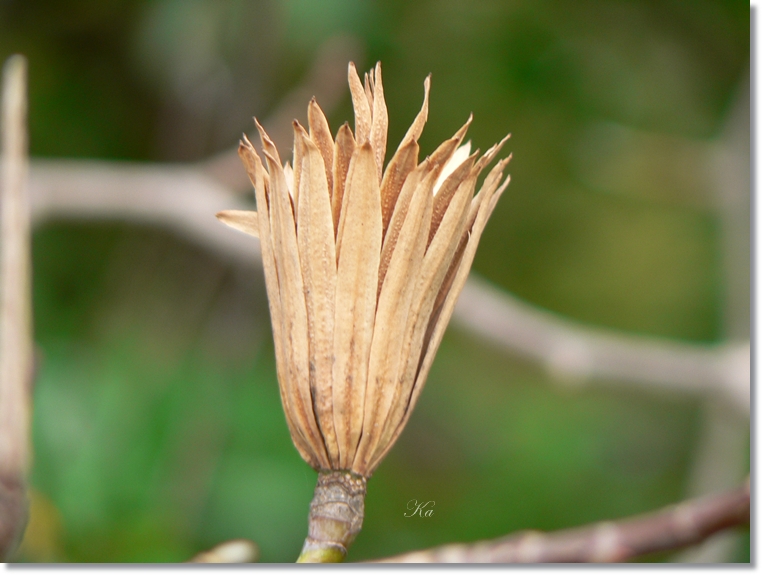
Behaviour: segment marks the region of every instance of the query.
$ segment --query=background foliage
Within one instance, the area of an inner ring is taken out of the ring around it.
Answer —
[[[421,103],[423,77],[433,73],[430,119],[420,145],[427,154],[474,113],[470,137],[483,150],[510,131],[512,181],[485,233],[474,270],[530,303],[591,324],[641,334],[705,342],[722,338],[723,282],[718,219],[695,165],[678,158],[675,141],[710,141],[718,135],[749,64],[749,7],[738,0],[532,0],[501,1],[241,0],[2,0],[0,4],[0,59],[19,51],[29,57],[31,153],[38,157],[75,157],[146,161],[192,161],[228,148],[305,75],[317,47],[334,35],[353,35],[366,47],[362,70],[382,60],[390,122],[390,146],[396,146]],[[35,393],[32,519],[21,558],[30,561],[181,561],[227,538],[248,537],[259,543],[264,561],[294,561],[303,540],[315,476],[292,447],[280,405],[261,271],[243,270],[159,229],[111,223],[58,221],[37,229],[34,238],[34,322],[41,358]],[[679,395],[558,381],[540,369],[453,328],[448,331],[416,412],[397,445],[369,483],[366,524],[349,556],[355,561],[448,542],[494,537],[519,529],[555,529],[645,511],[683,498],[698,431],[698,401]],[[404,518],[409,500],[436,501],[432,518]],[[330,118],[333,129],[352,117],[348,94]],[[656,146],[635,147],[645,133]],[[748,561],[748,546],[737,558]]]

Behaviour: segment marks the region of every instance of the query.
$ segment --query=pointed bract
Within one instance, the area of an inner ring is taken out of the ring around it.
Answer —
[[[333,188],[331,201],[334,227],[334,233],[338,237],[339,222],[342,206],[347,175],[356,144],[349,125],[344,123],[337,134],[334,151],[334,160],[332,172],[333,180]]]
[[[280,394],[293,442],[305,461],[317,469],[346,470],[368,478],[398,438],[417,402],[458,296],[468,275],[482,231],[510,179],[502,176],[510,157],[495,164],[474,196],[478,175],[496,156],[507,137],[481,156],[462,143],[472,118],[419,165],[419,140],[428,116],[430,77],[424,81],[424,103],[384,171],[388,120],[380,64],[364,76],[364,83],[350,62],[348,78],[355,115],[355,133],[344,123],[333,141],[326,117],[313,98],[308,107],[309,133],[295,121],[293,168],[282,163],[274,144],[257,121],[267,169],[246,137],[238,149],[256,193],[258,212],[231,210],[218,213],[218,219],[234,228],[259,237],[273,329]]]
[[[369,370],[365,400],[365,411],[362,437],[354,463],[354,469],[366,476],[369,472],[369,460],[379,441],[397,389],[400,384],[401,371],[407,360],[402,354],[405,343],[405,328],[411,312],[411,303],[418,280],[417,275],[424,257],[426,235],[432,213],[433,197],[431,192],[432,178],[427,178],[416,189],[403,223],[380,290],[378,307],[369,363]]]
[[[424,100],[421,109],[414,120],[400,144],[400,148],[411,140],[419,140],[428,117],[429,99],[431,77],[429,74],[424,82]]]
[[[416,166],[419,152],[419,147],[416,140],[411,139],[408,143],[401,147],[394,155],[390,161],[384,174],[381,186],[381,198],[384,233],[386,232],[394,210],[400,192],[409,175]]]
[[[216,218],[231,227],[254,237],[259,237],[259,229],[258,214],[256,211],[234,210],[227,210],[216,213]]]
[[[420,366],[417,371],[411,393],[405,404],[404,411],[382,447],[371,464],[371,470],[379,464],[404,428],[420,395],[447,325],[452,314],[455,304],[467,278],[477,247],[491,210],[493,195],[500,196],[492,187],[481,191],[485,192],[472,227],[468,233],[468,239],[450,288],[445,298],[441,309],[432,328],[428,342],[422,353]],[[505,188],[505,184],[499,188],[500,195]]]
[[[271,184],[270,215],[276,270],[278,275],[282,315],[281,319],[283,347],[286,358],[285,362],[287,386],[290,393],[294,394],[293,403],[295,408],[294,421],[302,427],[303,435],[313,450],[322,468],[326,468],[330,465],[325,446],[317,425],[309,382],[309,348],[306,305],[303,294],[304,286],[296,235],[295,221],[285,177],[277,152],[273,153],[274,146],[264,130],[258,125],[265,153]]]
[[[383,449],[406,411],[425,343],[425,336],[436,298],[457,248],[461,234],[466,224],[469,204],[473,193],[476,177],[472,176],[461,182],[449,205],[435,234],[433,240],[429,243],[419,269],[415,291],[403,339],[405,343],[403,354],[405,361],[401,368],[399,387],[395,390],[394,407],[383,430],[378,444]]]
[[[338,448],[334,427],[331,389],[333,362],[333,332],[336,283],[336,266],[335,243],[329,193],[326,179],[325,166],[320,152],[304,129],[297,124],[295,131],[295,140],[300,150],[301,163],[295,167],[300,184],[299,195],[300,199],[297,217],[297,233],[307,315],[309,350],[309,383],[318,424],[332,465],[338,464]]]
[[[375,156],[377,167],[378,180],[381,182],[386,152],[388,124],[388,114],[384,96],[381,74],[381,66],[379,61],[376,66],[374,75],[372,75],[371,88],[373,96],[372,107],[372,120],[370,136],[370,140]]]
[[[373,336],[381,243],[381,215],[378,186],[375,173],[375,163],[371,145],[367,142],[356,149],[349,168],[338,240],[340,252],[338,264],[335,316],[333,385],[332,390],[335,428],[339,441],[340,469],[351,468],[357,446],[363,427],[363,414],[370,347]]]
[[[314,98],[310,102],[308,109],[308,120],[310,136],[320,152],[325,166],[326,177],[329,193],[332,193],[333,187],[333,167],[334,143],[328,122],[322,110]]]
[[[287,424],[296,448],[307,463],[317,469],[320,465],[320,461],[304,435],[302,428],[295,419],[295,409],[287,375],[286,354],[283,348],[282,327],[282,308],[280,300],[280,287],[275,266],[275,254],[272,243],[272,237],[269,219],[268,197],[269,177],[249,140],[245,136],[239,147],[239,154],[243,160],[254,186],[259,213],[263,217],[259,228],[260,236],[260,244],[273,332],[277,371],[281,398],[284,408]]]
[[[398,238],[405,220],[410,202],[415,192],[422,180],[429,176],[429,180],[433,184],[434,176],[431,175],[431,170],[430,166],[427,162],[423,162],[413,170],[406,179],[398,196],[388,227],[385,232],[381,257],[379,278],[380,282],[384,279],[388,265],[391,259]]]
[[[362,145],[369,141],[372,121],[371,110],[367,95],[353,63],[349,63],[348,76],[349,84],[355,115],[355,138],[358,145]]]

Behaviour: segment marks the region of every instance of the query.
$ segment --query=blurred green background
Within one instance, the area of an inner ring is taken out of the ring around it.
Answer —
[[[740,91],[749,90],[749,3],[733,0],[375,1],[365,0],[1,0],[0,5],[0,60],[17,51],[29,57],[30,141],[32,157],[186,162],[203,159],[234,146],[254,115],[265,118],[308,72],[318,47],[334,36],[351,36],[360,48],[360,70],[381,59],[390,118],[390,147],[395,147],[421,104],[423,77],[432,72],[431,114],[420,144],[425,155],[475,113],[469,138],[483,150],[511,131],[512,181],[484,235],[474,266],[478,273],[526,301],[584,323],[626,332],[698,342],[716,342],[726,337],[727,284],[721,218],[698,156],[691,154],[719,138]],[[238,266],[158,227],[69,219],[38,226],[33,239],[35,332],[41,358],[35,390],[32,517],[20,560],[76,562],[181,561],[226,539],[244,537],[259,543],[262,561],[293,561],[301,548],[316,474],[301,460],[291,443],[280,405],[261,269]],[[362,560],[445,543],[491,538],[521,529],[551,530],[646,511],[684,498],[701,430],[702,401],[697,397],[593,381],[583,386],[556,381],[544,369],[454,327],[448,331],[416,411],[396,446],[369,483],[365,525],[348,558]],[[409,500],[436,501],[433,518],[404,518]],[[334,130],[352,115],[347,89],[341,102],[328,116]],[[748,533],[734,551],[733,560],[749,561]]]

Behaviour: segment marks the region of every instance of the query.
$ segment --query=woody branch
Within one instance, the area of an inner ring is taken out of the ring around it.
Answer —
[[[0,559],[6,560],[12,555],[24,532],[27,512],[26,489],[26,477],[30,459],[29,426],[31,405],[30,394],[32,374],[32,342],[30,280],[30,219],[28,206],[26,121],[26,62],[22,56],[13,56],[5,64],[3,76],[2,105],[2,185],[0,192],[0,205],[3,209],[0,230]]]
[[[489,339],[506,349],[539,361],[559,374],[574,377],[604,378],[609,382],[619,381],[702,394],[709,392],[726,397],[743,413],[749,410],[749,344],[707,345],[613,333],[607,330],[589,328],[526,304],[478,279],[473,273],[460,297],[453,319],[460,327]],[[231,233],[209,215],[225,209],[251,209],[251,204],[244,196],[215,178],[202,166],[147,165],[98,161],[57,160],[32,162],[31,183],[33,218],[37,223],[52,218],[91,219],[112,219],[150,223],[172,229],[189,241],[202,245],[243,265],[261,265],[258,248],[251,237]]]
[[[561,375],[605,378],[609,380],[680,389],[694,393],[716,393],[724,396],[748,415],[749,405],[749,343],[726,345],[699,345],[614,334],[606,330],[593,330],[525,304],[473,278],[463,291],[454,319],[465,329],[486,336],[507,349],[540,361]],[[243,171],[240,178],[225,176],[225,154],[210,161],[191,166],[145,165],[96,161],[84,162],[77,161],[33,162],[31,189],[33,218],[38,222],[48,217],[115,219],[147,222],[174,229],[189,240],[224,254],[244,265],[258,264],[258,251],[249,238],[237,237],[220,227],[210,215],[223,208],[249,207],[237,182],[246,180]],[[538,344],[536,338],[515,337],[507,322],[496,319],[514,316],[516,330],[523,334],[548,335],[544,344]],[[471,311],[489,309],[495,314],[488,327]],[[619,362],[607,361],[612,349]],[[3,528],[4,512],[0,517],[0,533]],[[0,410],[8,403],[0,397]],[[25,166],[25,158],[18,166]]]
[[[385,563],[560,563],[583,562],[624,562],[646,554],[675,550],[701,542],[719,531],[748,524],[750,516],[750,488],[748,479],[744,485],[734,490],[702,498],[685,501],[654,512],[618,521],[604,522],[582,527],[550,533],[541,533],[536,531],[522,532],[499,539],[469,544],[453,544],[378,560]]]
[[[473,273],[460,297],[452,318],[461,328],[488,339],[507,350],[528,357],[549,368],[554,375],[580,380],[601,379],[610,384],[633,384],[685,391],[696,394],[715,394],[728,400],[743,416],[749,413],[750,351],[748,340],[716,345],[693,344],[663,339],[617,334],[609,330],[591,328],[532,306],[480,280]],[[239,162],[235,148],[196,164],[182,165],[73,160],[33,161],[31,171],[32,216],[36,224],[49,218],[92,219],[114,219],[141,222],[169,228],[193,243],[201,244],[244,265],[261,265],[258,248],[249,237],[236,235],[221,227],[211,214],[227,209],[252,209],[252,200],[243,192],[249,189],[248,179]],[[347,60],[361,52],[363,48],[346,38],[326,44],[318,52],[310,72],[263,123],[279,147],[289,148],[291,119],[303,113],[303,101],[314,94],[328,114],[339,103],[344,91],[335,87],[341,86]],[[723,145],[711,147],[709,164],[728,154]]]
[[[750,518],[750,486],[748,478],[743,485],[733,490],[671,505],[657,511],[616,521],[607,521],[556,532],[523,531],[497,539],[468,544],[450,544],[373,561],[380,563],[562,563],[585,562],[622,562],[653,553],[673,551],[703,542],[720,532],[736,527],[748,525]],[[191,562],[236,563],[256,560],[256,553],[242,554],[237,548],[247,545],[255,550],[253,543],[235,540],[223,544],[194,558]],[[221,551],[229,548],[237,551]]]

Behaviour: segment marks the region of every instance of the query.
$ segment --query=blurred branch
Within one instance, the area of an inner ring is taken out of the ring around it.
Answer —
[[[542,362],[558,374],[567,377],[602,378],[698,393],[718,393],[728,398],[745,414],[749,411],[750,344],[705,345],[618,334],[609,330],[590,328],[525,303],[471,274],[455,308],[454,319],[462,328],[489,339],[505,348]],[[249,265],[260,262],[256,239],[232,232],[217,222],[213,214],[224,209],[253,209],[244,199],[194,167],[147,165],[98,161],[33,161],[31,176],[34,221],[57,217],[128,220],[168,227],[190,240]]]
[[[2,173],[0,238],[2,242],[0,249],[0,559],[7,560],[16,548],[24,532],[27,516],[26,477],[30,459],[30,442],[29,433],[33,348],[30,279],[30,224],[27,181],[28,173],[26,122],[26,61],[20,54],[7,59],[3,72],[2,105]]]
[[[51,218],[114,220],[150,224],[170,229],[194,243],[200,243],[227,256],[259,262],[259,249],[242,235],[233,234],[216,220],[214,214],[223,209],[253,209],[253,204],[208,176],[199,167],[179,165],[157,165],[119,162],[69,160],[32,161],[31,178],[32,214],[35,224]],[[238,171],[244,172],[242,166],[237,166]]]
[[[198,554],[189,561],[191,563],[252,563],[257,561],[259,557],[259,550],[256,544],[250,540],[242,539],[237,539],[222,543],[209,550]]]
[[[716,345],[691,344],[668,340],[621,334],[609,330],[588,327],[525,303],[471,274],[454,311],[453,320],[463,327],[513,351],[539,361],[560,377],[585,379],[601,378],[612,384],[617,381],[701,393],[717,393],[729,400],[743,412],[749,413],[750,347],[748,342]]]
[[[57,161],[34,161],[32,173],[33,216],[36,222],[49,218],[114,219],[169,227],[191,241],[203,243],[224,253],[259,261],[259,250],[219,225],[213,214],[224,209],[251,209],[253,200],[237,197],[250,189],[250,182],[240,162],[236,146],[196,165],[156,165],[121,162],[63,160]],[[330,114],[345,96],[346,65],[349,60],[363,57],[363,45],[351,36],[338,36],[330,39],[321,46],[303,82],[286,95],[270,116],[263,120],[263,124],[280,149],[291,149],[293,140],[292,120],[299,117],[306,126],[306,103],[314,95],[326,114]]]
[[[750,351],[748,341],[722,345],[705,345],[618,334],[608,330],[590,328],[533,307],[481,281],[473,273],[459,300],[453,319],[463,327],[508,349],[543,363],[562,378],[600,378],[610,382],[630,382],[703,394],[712,393],[725,397],[744,414],[749,413]],[[259,250],[250,237],[232,232],[217,223],[213,214],[224,209],[252,209],[252,201],[239,193],[250,184],[235,151],[229,151],[196,165],[158,165],[96,161],[36,161],[32,163],[31,182],[34,222],[50,217],[117,219],[168,227],[186,238],[244,263],[260,265]],[[360,53],[362,47],[350,38],[332,39],[320,49],[304,82],[290,93],[272,115],[262,122],[285,150],[292,138],[290,119],[305,114],[305,102],[315,94],[328,114],[344,96],[344,79],[347,59]]]
[[[747,73],[737,85],[735,97],[723,124],[718,142],[714,146],[713,161],[709,163],[712,177],[706,179],[714,195],[720,222],[720,241],[723,269],[723,336],[726,341],[742,342],[750,338],[750,330],[751,190],[750,126],[751,122],[750,79]],[[698,496],[730,488],[749,471],[749,421],[737,417],[727,402],[707,400],[703,401],[699,439],[694,448],[693,461],[687,484],[686,496]],[[738,551],[741,538],[737,533],[728,532],[682,554],[676,560],[693,563],[719,563],[733,557]]]
[[[453,544],[379,560],[384,563],[528,563],[623,562],[647,554],[674,550],[701,542],[717,532],[736,526],[748,524],[750,516],[750,487],[748,480],[743,486],[734,490],[699,499],[689,500],[651,513],[613,522],[603,522],[587,526],[546,534],[534,531],[523,532],[500,539],[469,544]]]
[[[622,382],[724,397],[745,415],[749,414],[750,346],[746,339],[711,346],[627,335],[582,325],[523,302],[472,274],[455,309],[454,319],[462,328],[539,362],[563,378],[582,379],[600,378],[611,384]],[[217,223],[213,214],[226,209],[251,209],[254,203],[240,193],[249,183],[235,152],[227,152],[195,165],[159,165],[97,161],[34,161],[29,185],[35,224],[50,218],[125,220],[173,229],[179,235],[247,265],[260,265],[259,250],[250,237],[233,233]],[[29,235],[25,199],[27,163],[26,159],[24,61],[17,57],[6,64],[3,98],[3,170],[0,329],[0,557],[8,556],[23,532],[26,509],[24,489],[28,465],[29,385],[31,378],[31,314],[29,296]],[[532,532],[472,545],[451,545],[383,560],[387,562],[533,562],[622,561],[650,552],[676,549],[705,540],[715,532],[749,521],[749,483],[743,488],[619,522],[608,522],[547,535]],[[321,50],[305,82],[291,93],[264,123],[283,149],[291,139],[291,118],[303,115],[306,101],[315,94],[328,114],[342,98],[346,62],[359,47],[339,40]],[[256,560],[258,551],[254,543],[238,540],[224,543],[195,557],[192,562],[243,562]]]

